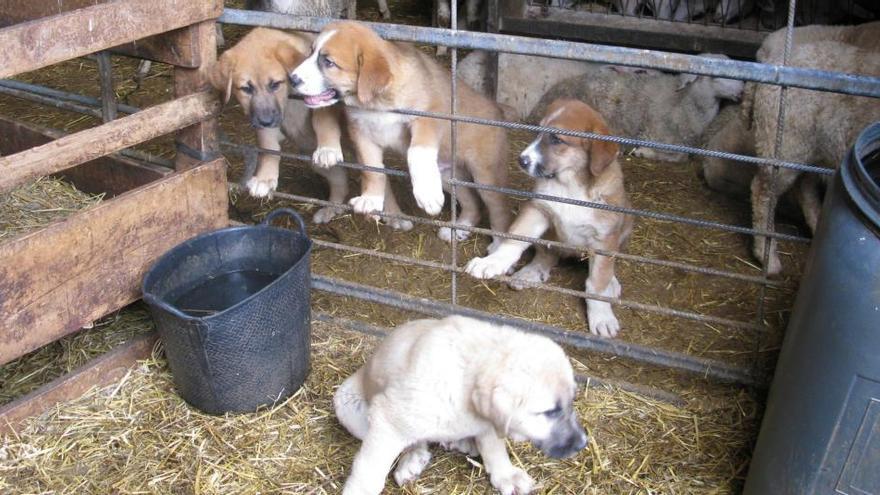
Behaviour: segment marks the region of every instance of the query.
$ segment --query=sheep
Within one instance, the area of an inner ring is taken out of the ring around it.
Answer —
[[[700,143],[701,148],[750,156],[755,154],[754,137],[749,128],[750,123],[740,105],[726,105],[706,129]],[[700,174],[710,189],[733,196],[746,197],[749,193],[750,185],[758,166],[724,159],[700,155],[697,159],[699,166]]]
[[[246,0],[245,9],[263,11],[291,15],[304,15],[356,19],[356,0]],[[390,16],[385,0],[379,0],[380,11],[386,19]]]
[[[461,14],[461,9],[458,10],[459,14],[457,17],[457,29],[474,31],[479,30],[481,22],[480,15],[482,4],[481,0],[467,0],[463,2],[459,0],[452,1],[458,1],[460,6],[464,2],[466,13],[463,17]],[[450,0],[437,0],[436,7],[433,18],[433,23],[434,27],[451,28],[451,19]],[[436,56],[445,56],[448,51],[447,47],[441,45],[436,48]]]
[[[790,88],[787,95],[782,147],[779,151],[779,159],[836,168],[861,130],[880,116],[880,100],[847,95]],[[849,28],[799,28],[795,30],[796,42],[789,59],[790,66],[803,67],[880,77],[880,21]],[[744,111],[751,112],[756,152],[759,157],[774,157],[780,87],[750,83],[746,90]],[[778,198],[793,185],[802,173],[786,168],[779,168],[773,181],[773,168],[761,166],[751,183],[751,195],[753,226],[757,230],[772,230]],[[798,197],[807,225],[814,232],[819,214],[819,183],[811,173],[806,183],[799,187]],[[781,63],[783,50],[779,44],[784,42],[784,33],[777,32],[767,38],[758,53],[759,62]],[[770,275],[777,275],[782,269],[774,241],[770,241],[767,270]],[[765,237],[756,235],[753,245],[753,253],[758,260],[764,261]],[[823,37],[834,39],[827,42]]]
[[[673,144],[696,145],[708,125],[719,112],[722,100],[740,101],[744,83],[737,80],[683,74],[677,75],[654,73],[621,72],[601,68],[596,71],[564,80],[549,90],[532,110],[528,121],[536,122],[549,103],[558,98],[574,98],[584,101],[602,114],[617,134]],[[640,147],[633,152],[638,156],[667,161],[680,161],[686,158],[685,154],[661,151],[650,148]],[[724,57],[720,55],[703,55],[717,57]]]
[[[648,69],[603,65],[588,62],[502,53],[498,53],[497,92],[495,99],[503,109],[508,120],[523,120],[531,113],[532,109],[549,89],[561,81],[574,76],[601,71],[628,72],[646,74],[660,74],[660,72]],[[491,96],[492,91],[486,85],[488,54],[483,51],[473,51],[461,60],[458,66],[459,77],[470,86],[479,92]]]

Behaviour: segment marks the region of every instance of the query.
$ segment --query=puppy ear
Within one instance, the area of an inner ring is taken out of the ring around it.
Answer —
[[[303,53],[290,43],[282,42],[275,47],[275,57],[282,65],[288,74],[292,71],[304,61],[306,57]]]
[[[582,139],[582,145],[589,158],[589,165],[590,171],[593,176],[598,176],[615,160],[619,150],[618,144],[608,141]],[[611,134],[604,122],[598,121],[590,132],[606,135]]]
[[[361,104],[369,104],[386,90],[390,84],[392,79],[392,75],[389,62],[385,56],[378,50],[370,50],[367,52],[361,52],[358,56],[358,64],[359,68],[357,84],[357,95],[358,99]]]
[[[480,381],[474,389],[471,398],[473,407],[478,414],[492,423],[497,435],[502,438],[507,436],[513,416],[517,407],[523,400],[517,398],[503,382],[510,377],[494,376]]]
[[[228,103],[231,97],[232,81],[232,72],[233,68],[227,57],[221,56],[208,70],[208,78],[213,87],[219,91],[225,91],[224,104]]]

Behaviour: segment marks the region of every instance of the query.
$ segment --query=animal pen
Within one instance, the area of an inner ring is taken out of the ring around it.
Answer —
[[[81,430],[107,428],[104,447],[80,449],[84,459],[96,459],[129,445],[149,453],[162,440],[174,446],[141,465],[129,458],[110,481],[78,481],[64,489],[92,491],[166,491],[183,486],[194,492],[339,492],[352,451],[341,432],[327,425],[332,387],[357,366],[373,340],[337,329],[377,335],[415,315],[463,314],[546,335],[566,346],[588,395],[578,403],[591,431],[590,461],[547,463],[528,451],[520,454],[548,478],[547,493],[728,493],[742,478],[760,415],[761,392],[767,385],[809,239],[795,228],[781,232],[743,227],[742,207],[699,187],[690,166],[623,157],[632,209],[539,195],[541,199],[633,215],[638,223],[625,252],[592,251],[548,240],[523,238],[457,223],[455,207],[444,220],[412,215],[378,215],[417,225],[405,233],[350,215],[309,229],[315,244],[312,285],[317,357],[304,392],[250,419],[202,417],[156,391],[169,388],[167,373],[148,385],[130,365],[149,357],[147,368],[157,368],[151,333],[131,340],[78,369],[0,407],[0,429],[21,440],[30,416],[43,414],[50,426],[31,425],[28,435],[69,433],[65,418],[81,422]],[[180,241],[229,222],[227,211],[238,221],[258,220],[276,203],[308,210],[325,206],[352,209],[315,196],[322,187],[307,169],[311,156],[254,147],[241,119],[217,120],[221,103],[208,88],[202,68],[216,59],[214,18],[236,36],[236,26],[261,26],[317,32],[331,20],[227,9],[218,0],[94,1],[65,0],[57,3],[13,1],[0,5],[0,77],[8,77],[93,53],[101,82],[100,98],[23,80],[0,80],[0,94],[104,121],[98,126],[70,134],[7,118],[0,119],[0,192],[43,175],[60,175],[83,191],[107,194],[99,204],[35,232],[0,240],[0,363],[9,363],[137,300],[139,283],[150,262]],[[454,93],[459,49],[552,57],[732,78],[782,86],[776,149],[783,138],[786,87],[880,98],[880,79],[808,69],[514,35],[506,31],[501,1],[488,2],[489,33],[409,25],[370,23],[386,39],[449,47],[453,84],[452,107],[448,114],[396,109],[395,113],[449,120],[454,155],[457,123],[497,126],[510,130],[513,158],[538,131],[733,160],[743,167],[787,168],[827,176],[832,170],[805,164],[643,140],[636,136],[608,136],[460,116]],[[618,259],[623,297],[609,298],[582,291],[583,267],[565,263],[554,275],[559,284],[529,283],[532,288],[516,294],[500,283],[463,277],[466,260],[484,253],[490,235],[580,251],[584,258],[599,254]],[[116,101],[110,53],[150,59],[174,66],[172,99],[143,109]],[[272,202],[252,200],[232,181],[248,171],[259,153],[275,153],[288,165]],[[480,493],[480,467],[445,457],[418,482],[441,493]],[[597,338],[584,329],[583,298],[609,301],[620,314],[622,332],[617,339]],[[776,280],[747,257],[750,236],[773,238],[786,247],[788,270]],[[456,178],[453,171],[450,205],[461,188],[497,190],[519,201],[535,197],[521,175],[504,189]],[[53,478],[72,483],[80,462],[41,446],[28,454],[39,460],[41,449],[72,473],[39,475],[30,489],[47,490]],[[344,161],[342,167],[406,178],[408,174],[393,157],[383,170]],[[113,385],[99,402],[62,405],[92,387]],[[432,231],[440,226],[470,232],[471,238],[442,243]],[[126,149],[177,130],[172,161],[155,154],[169,152],[167,139],[138,149]],[[260,443],[304,442],[299,450],[270,451]],[[116,408],[125,428],[96,413],[95,408]],[[38,468],[7,469],[17,483]],[[695,411],[725,418],[701,424]],[[509,31],[527,33],[527,26],[507,20]],[[787,26],[793,28],[796,0],[790,0]],[[230,182],[227,195],[226,169],[218,151],[227,153]],[[185,438],[200,439],[194,451],[181,446]],[[13,451],[6,444],[0,447],[0,463]],[[452,1],[452,26],[456,26],[457,8]],[[149,439],[148,429],[168,438]],[[647,448],[640,437],[657,439]],[[632,460],[620,466],[615,456]]]

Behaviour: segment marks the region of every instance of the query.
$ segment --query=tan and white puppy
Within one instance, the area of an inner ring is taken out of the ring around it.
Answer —
[[[343,168],[334,166],[343,159],[341,144],[342,110],[336,106],[310,111],[302,102],[288,98],[289,90],[288,73],[305,59],[309,52],[313,36],[301,33],[290,33],[264,28],[256,28],[251,31],[234,46],[223,53],[209,72],[210,81],[214,87],[223,92],[226,102],[234,95],[256,131],[259,147],[280,151],[282,142],[289,137],[298,153],[312,153],[315,170],[329,181],[330,201],[341,203],[345,201],[348,194],[347,174]],[[251,196],[268,197],[278,186],[280,156],[260,153],[259,162],[253,177],[248,178],[246,186]],[[326,223],[341,212],[337,207],[325,207],[316,212],[313,219],[316,223]]]
[[[348,128],[360,162],[371,167],[383,167],[383,151],[389,149],[405,154],[416,203],[429,215],[440,214],[444,201],[442,177],[451,171],[450,121],[390,113],[386,110],[403,109],[451,113],[451,74],[429,55],[410,45],[385,41],[365,25],[348,20],[327,25],[314,42],[312,54],[290,75],[295,90],[302,94],[307,105],[317,109],[344,100],[348,119]],[[460,123],[457,127],[457,178],[470,179],[482,184],[504,186],[507,181],[506,159],[507,145],[506,131],[500,128]],[[457,198],[462,209],[457,221],[466,225],[476,225],[480,218],[479,196],[488,209],[491,228],[504,231],[510,223],[510,212],[503,195],[495,192],[458,187]],[[383,209],[386,186],[385,174],[365,172],[362,177],[361,194],[350,201],[356,212],[366,214]],[[502,118],[502,113],[495,103],[459,81],[457,88],[457,107],[461,115],[495,119]],[[449,241],[451,234],[449,229],[441,229],[440,236]],[[458,239],[466,239],[468,232],[458,230]]]
[[[520,166],[535,179],[534,193],[623,207],[629,206],[621,167],[617,160],[618,146],[612,142],[584,139],[542,132],[520,155]],[[524,205],[510,228],[511,234],[538,238],[551,229],[558,241],[590,248],[617,251],[626,243],[632,229],[631,216],[613,212],[550,201],[532,199]],[[601,134],[610,134],[605,121],[595,110],[580,101],[560,99],[551,103],[540,125],[550,127]],[[471,260],[465,268],[468,273],[478,278],[489,278],[507,273],[529,246],[527,242],[505,239],[491,255]],[[612,298],[620,297],[620,285],[614,273],[614,258],[596,255],[591,260],[586,292]],[[532,282],[545,282],[562,254],[578,256],[577,252],[564,253],[537,246],[534,260],[514,274],[515,278]],[[619,323],[609,303],[587,298],[587,318],[591,333],[606,337],[615,337],[619,330]],[[512,283],[513,288],[519,289],[527,285]]]
[[[417,478],[430,460],[428,442],[439,442],[445,447],[481,456],[493,486],[504,495],[527,494],[534,488],[534,481],[525,471],[512,465],[506,449],[505,436],[517,441],[530,441],[547,455],[557,458],[570,457],[585,447],[587,437],[573,409],[576,387],[573,371],[562,349],[548,338],[460,316],[452,316],[440,320],[430,319],[412,321],[399,327],[386,337],[366,363],[338,388],[334,396],[334,409],[341,424],[362,442],[343,490],[344,495],[376,495],[383,490],[386,477],[398,455],[403,452],[393,475],[399,486]]]

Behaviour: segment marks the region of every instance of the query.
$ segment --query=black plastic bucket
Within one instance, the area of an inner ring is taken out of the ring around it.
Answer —
[[[744,493],[750,495],[880,494],[880,123],[875,123],[863,131],[845,160],[828,193],[781,351]]]
[[[149,305],[165,347],[165,351],[178,393],[186,402],[207,413],[250,412],[288,397],[302,385],[309,371],[310,355],[310,255],[312,243],[305,233],[303,221],[293,210],[284,208],[271,212],[261,225],[233,227],[206,233],[185,242],[163,255],[148,272],[143,282],[143,298]],[[300,230],[296,231],[272,226],[271,221],[280,215],[288,215],[294,218]]]

